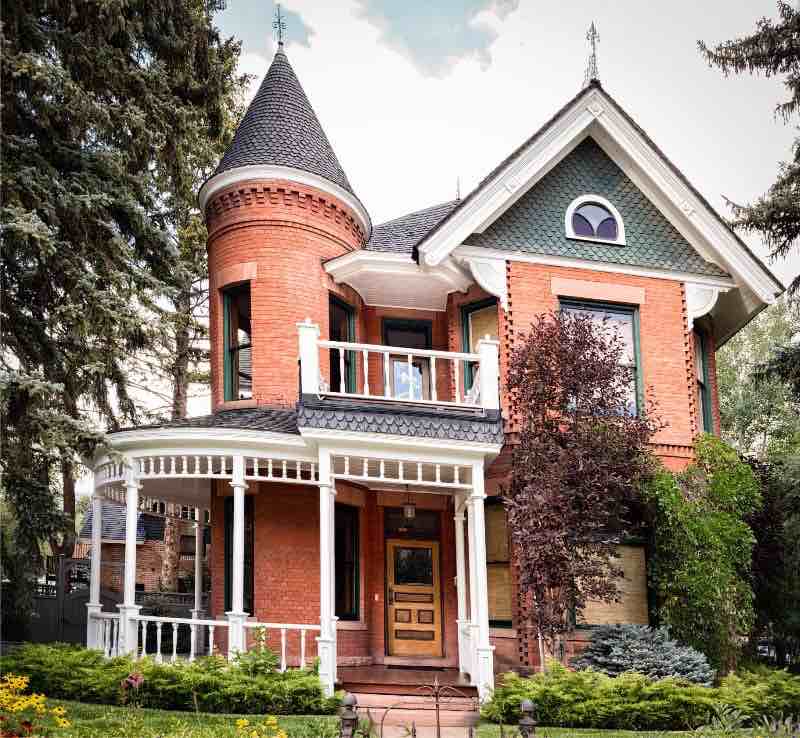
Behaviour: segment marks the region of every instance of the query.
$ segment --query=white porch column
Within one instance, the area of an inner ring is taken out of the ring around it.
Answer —
[[[473,486],[470,498],[470,511],[469,522],[473,532],[470,541],[474,548],[475,576],[474,600],[477,611],[477,641],[475,651],[477,663],[473,681],[478,688],[479,696],[482,701],[489,699],[494,688],[493,661],[493,649],[489,637],[488,590],[486,556],[484,501],[484,471],[482,462],[478,462],[473,465],[472,474]]]
[[[471,660],[469,644],[469,626],[470,622],[467,616],[467,601],[466,558],[464,536],[465,530],[464,526],[466,501],[463,496],[459,495],[454,498],[456,511],[454,517],[455,528],[454,532],[456,548],[456,578],[457,600],[457,620],[459,667],[460,673],[469,673],[471,666]]]
[[[468,552],[469,598],[469,606],[468,629],[469,637],[468,644],[469,648],[468,659],[468,664],[470,676],[470,683],[474,686],[478,684],[477,658],[476,648],[478,643],[478,603],[476,593],[477,589],[476,572],[477,568],[475,557],[475,536],[474,513],[471,498],[467,497],[466,506],[468,518],[467,535]]]
[[[335,488],[332,483],[330,453],[326,450],[321,450],[319,458],[320,520],[319,530],[320,534],[320,635],[317,639],[319,662],[319,674],[325,693],[329,696],[333,694],[336,675],[336,620],[334,616],[334,599],[335,595],[334,578],[334,508]]]
[[[245,640],[244,623],[248,615],[243,609],[244,581],[245,491],[247,487],[245,480],[245,465],[243,455],[233,456],[232,480],[230,484],[233,490],[233,534],[231,580],[231,611],[225,613],[229,622],[228,635],[228,657],[233,658],[237,652],[245,651]]]
[[[137,542],[139,481],[134,459],[127,459],[125,484],[126,492],[126,515],[124,565],[123,604],[118,606],[120,613],[120,634],[119,643],[120,651],[125,653],[136,654],[138,650],[138,621],[134,619],[138,614],[141,608],[135,602],[135,591],[137,564]]]
[[[96,489],[92,497],[92,526],[91,547],[90,596],[87,606],[87,631],[86,642],[87,648],[102,648],[101,644],[99,622],[94,616],[102,611],[100,596],[102,552],[102,498]]]
[[[479,341],[477,346],[480,359],[480,403],[483,408],[491,410],[498,410],[500,406],[499,397],[499,340],[490,339],[488,335]]]
[[[198,507],[195,510],[196,521],[195,526],[195,550],[194,573],[194,607],[192,611],[191,610],[193,619],[202,619],[204,612],[202,605],[203,579],[204,528],[198,517],[203,513]]]
[[[319,326],[313,323],[309,317],[303,322],[297,324],[299,336],[299,346],[301,394],[312,394],[316,395],[319,391],[320,373],[319,347],[317,342],[320,334]]]

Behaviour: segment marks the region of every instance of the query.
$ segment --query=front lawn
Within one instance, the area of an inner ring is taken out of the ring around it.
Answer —
[[[66,708],[71,727],[54,731],[53,738],[241,738],[241,733],[237,734],[236,720],[242,717],[254,723],[264,719],[251,715],[245,716],[182,712],[108,706],[66,701],[51,701]],[[287,734],[288,738],[339,738],[339,719],[332,716],[278,716],[278,724]],[[537,728],[536,735],[551,738],[565,738],[572,736],[583,738],[636,738],[643,735],[649,738],[689,738],[693,733],[669,732],[648,732],[588,730],[553,728]],[[500,738],[500,725],[482,723],[477,730],[477,738]],[[510,737],[510,727],[504,727],[505,735]],[[750,736],[750,731],[741,731],[741,736]],[[444,735],[452,735],[451,730],[444,730]]]

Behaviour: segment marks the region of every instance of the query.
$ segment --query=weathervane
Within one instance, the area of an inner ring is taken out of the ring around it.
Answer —
[[[275,11],[275,18],[272,25],[274,30],[279,47],[283,47],[283,37],[286,26],[281,10],[280,3],[277,3]]]
[[[587,87],[594,80],[599,80],[599,75],[597,63],[597,43],[600,39],[593,20],[586,35],[586,39],[590,44],[591,50],[587,65],[585,72],[584,87]]]

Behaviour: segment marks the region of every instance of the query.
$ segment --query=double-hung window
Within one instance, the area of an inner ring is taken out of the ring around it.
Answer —
[[[486,556],[489,620],[491,627],[512,627],[512,602],[513,598],[510,559],[510,551],[506,509],[501,500],[497,498],[491,498],[486,501],[485,513]]]
[[[468,304],[462,307],[461,312],[463,337],[462,342],[465,353],[478,353],[478,342],[487,335],[492,339],[497,340],[499,334],[498,321],[497,302],[495,298],[484,300]],[[466,394],[471,390],[477,373],[477,365],[473,362],[466,362],[464,376],[464,389]]]
[[[356,355],[354,351],[347,350],[331,349],[330,354],[330,372],[331,382],[330,389],[335,392],[355,393],[356,389]],[[331,341],[344,342],[355,342],[355,312],[353,307],[331,294],[329,304],[329,333]]]
[[[251,299],[250,282],[225,289],[222,294],[224,315],[224,397],[226,401],[252,399],[252,340],[251,317]]]
[[[604,324],[607,331],[612,331],[622,339],[624,349],[622,362],[629,372],[628,410],[632,415],[638,411],[642,402],[642,391],[639,340],[639,330],[638,309],[634,306],[567,300],[561,300],[560,305],[561,309],[568,312],[588,315],[599,324]]]
[[[713,426],[711,414],[711,408],[710,395],[708,383],[708,369],[706,357],[706,349],[703,335],[698,332],[694,332],[694,349],[696,384],[697,388],[698,412],[700,416],[702,431],[709,433],[713,432]]]
[[[392,398],[411,401],[431,399],[430,374],[430,360],[425,357],[412,357],[409,361],[409,355],[403,353],[393,354],[389,357],[389,379]],[[430,322],[399,319],[385,319],[383,325],[384,345],[402,348],[427,350],[431,348],[432,336],[432,326]]]

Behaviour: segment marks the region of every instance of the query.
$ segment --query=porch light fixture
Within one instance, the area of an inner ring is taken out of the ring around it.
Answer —
[[[403,506],[403,510],[404,518],[409,521],[415,519],[416,511],[416,506],[411,497],[409,486],[407,484],[407,501]]]

